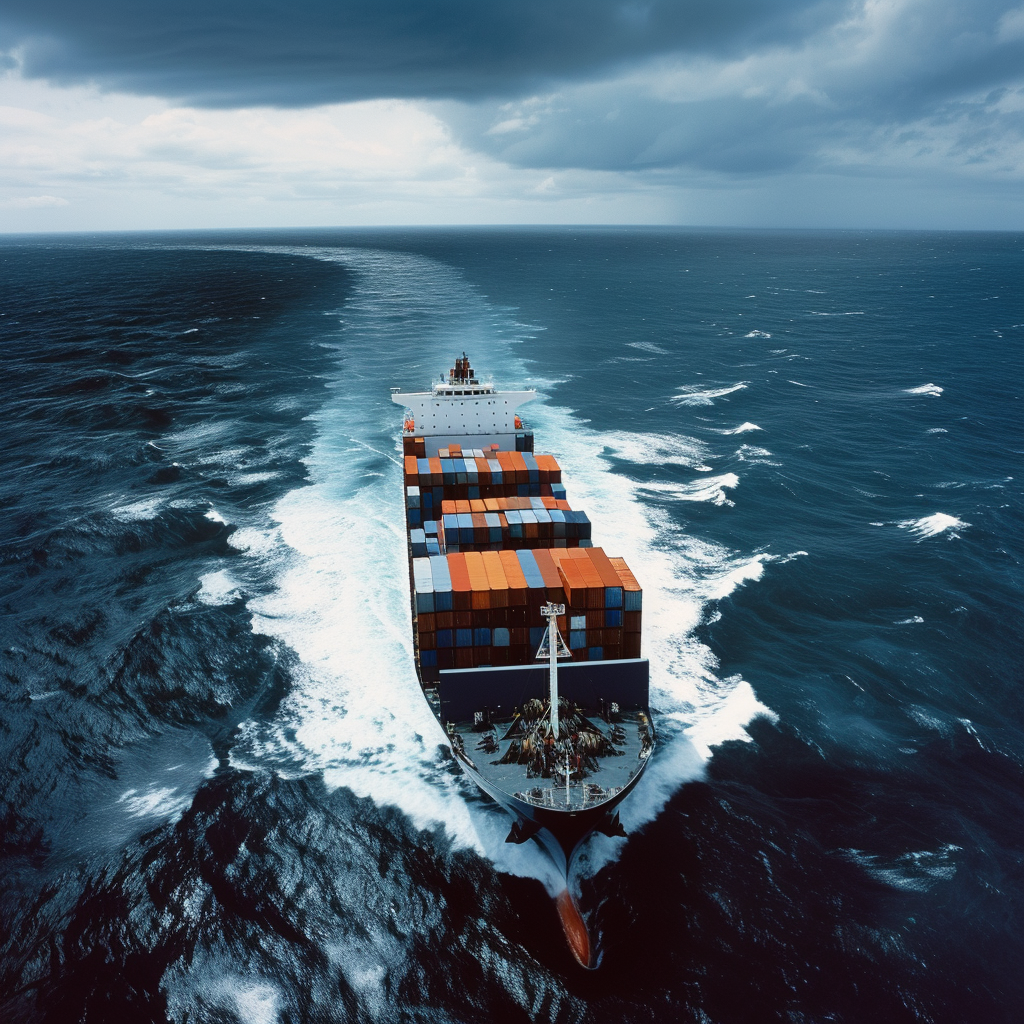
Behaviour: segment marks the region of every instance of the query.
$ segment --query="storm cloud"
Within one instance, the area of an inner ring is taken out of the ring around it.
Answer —
[[[65,83],[93,81],[111,89],[169,97],[198,106],[309,105],[377,98],[475,98],[519,95],[561,82],[596,76],[657,55],[675,52],[739,53],[754,47],[795,41],[814,28],[834,21],[850,5],[842,0],[791,0],[783,4],[758,0],[639,0],[485,0],[311,0],[283,2],[94,0],[6,0],[0,20],[0,44],[16,54],[23,75]]]
[[[752,182],[792,181],[788,194],[798,198],[813,179],[825,210],[841,192],[832,179],[899,183],[905,194],[932,189],[935,208],[982,195],[1020,214],[1019,182],[1024,171],[1024,4],[1019,0],[764,0],[442,0],[302,0],[295,2],[84,0],[5,0],[0,15],[0,68],[8,67],[7,82],[44,83],[47,89],[90,88],[127,112],[127,97],[156,98],[164,109],[193,110],[99,128],[95,118],[59,128],[52,118],[37,128],[54,140],[44,161],[23,110],[7,117],[21,142],[11,144],[15,201],[60,189],[60,138],[74,139],[83,181],[98,159],[115,168],[124,153],[153,178],[179,167],[228,167],[237,148],[236,177],[258,165],[263,181],[284,182],[292,172],[274,138],[296,137],[307,169],[294,187],[301,192],[309,179],[329,181],[332,167],[368,167],[371,152],[388,181],[405,165],[417,182],[448,173],[453,196],[496,182],[507,172],[519,193],[508,198],[531,207],[598,188],[660,195],[671,206],[671,189],[750,189]],[[266,125],[262,139],[234,134],[215,112],[248,109],[247,123]],[[381,126],[382,145],[371,139],[374,103],[390,103],[391,127]],[[863,206],[870,207],[870,187],[850,184]],[[286,121],[306,108],[322,111],[313,119]],[[418,125],[406,145],[400,124]],[[182,170],[185,183],[202,175]],[[311,124],[331,124],[318,136]]]

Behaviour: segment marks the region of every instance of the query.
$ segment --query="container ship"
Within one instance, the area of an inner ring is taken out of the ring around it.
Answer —
[[[513,817],[509,843],[537,842],[549,854],[567,883],[555,902],[571,951],[584,967],[594,967],[590,938],[568,883],[574,858],[591,832],[624,836],[616,808],[637,784],[654,748],[655,736],[648,706],[649,664],[641,655],[642,590],[625,561],[593,545],[591,520],[568,502],[558,462],[552,455],[534,454],[534,436],[519,416],[519,407],[536,398],[536,391],[501,391],[477,378],[465,353],[427,391],[407,392],[391,388],[392,400],[406,409],[402,438],[414,656],[420,683],[462,769]]]

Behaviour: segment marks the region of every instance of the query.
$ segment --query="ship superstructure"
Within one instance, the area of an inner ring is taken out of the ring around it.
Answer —
[[[535,391],[502,391],[477,379],[465,354],[428,391],[406,393],[392,388],[392,400],[408,410],[403,430],[404,474],[416,667],[426,696],[464,770],[514,817],[508,842],[538,841],[568,878],[574,856],[591,831],[624,836],[615,809],[638,782],[655,743],[648,707],[648,662],[640,656],[642,590],[626,563],[593,546],[591,520],[568,503],[559,465],[552,455],[534,455],[533,435],[516,411],[537,396]],[[566,934],[577,960],[591,967],[589,936],[569,890],[556,901]]]

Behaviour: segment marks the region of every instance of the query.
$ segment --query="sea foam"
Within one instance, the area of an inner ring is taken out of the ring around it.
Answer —
[[[756,424],[749,422],[745,422],[735,428],[727,429],[723,429],[715,431],[724,435],[736,435],[748,432],[762,430],[763,428]]]
[[[274,508],[275,528],[238,530],[229,541],[275,580],[273,590],[250,600],[254,629],[279,639],[298,655],[291,688],[272,723],[244,722],[230,759],[239,768],[261,766],[290,776],[319,772],[327,784],[400,808],[419,829],[441,825],[455,843],[486,855],[503,871],[539,878],[552,891],[559,884],[550,861],[530,844],[507,844],[508,816],[479,797],[467,777],[449,772],[450,762],[440,752],[447,739],[423,699],[413,666],[400,459],[393,440],[399,411],[387,398],[364,388],[338,387],[331,402],[313,417],[317,434],[307,462],[311,484],[288,493]],[[574,507],[586,509],[594,524],[594,544],[627,559],[644,584],[644,653],[651,662],[651,703],[663,713],[680,715],[678,729],[669,720],[651,770],[652,791],[630,804],[630,822],[647,820],[681,783],[698,776],[718,737],[737,738],[753,716],[769,713],[740,678],[718,679],[714,654],[693,635],[709,603],[760,577],[766,557],[743,556],[689,536],[659,517],[658,506],[643,500],[646,486],[628,478],[628,465],[671,463],[696,469],[706,450],[701,442],[680,435],[597,431],[568,410],[540,401],[529,412],[544,449],[557,453]],[[298,252],[343,262],[354,273],[356,289],[346,309],[344,356],[377,351],[386,338],[394,364],[446,365],[451,349],[494,334],[500,315],[448,267],[421,257],[356,249]],[[725,491],[739,484],[732,473],[662,491],[678,500],[726,502]],[[487,355],[498,386],[528,382],[528,370],[497,341]],[[681,401],[700,405],[747,386],[683,393]],[[397,307],[417,312],[399,327],[390,312]],[[695,745],[683,725],[700,721],[701,731]],[[608,841],[606,855],[615,856],[622,845]],[[627,465],[612,467],[608,450]],[[512,340],[519,329],[503,325]]]
[[[922,539],[932,537],[947,532],[953,537],[959,537],[959,530],[971,525],[951,515],[943,513],[936,513],[922,518],[901,521],[897,524],[900,528],[907,529]]]
[[[692,385],[683,386],[676,390],[681,393],[669,399],[674,403],[687,406],[708,406],[713,405],[714,401],[736,392],[747,388],[747,382],[737,382],[736,384],[719,388],[707,389]]]

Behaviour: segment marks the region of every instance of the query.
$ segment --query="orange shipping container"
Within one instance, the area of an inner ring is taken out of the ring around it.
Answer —
[[[474,610],[481,609],[488,609],[490,605],[490,588],[480,552],[466,552],[465,557],[472,593],[472,606]]]
[[[617,557],[608,559],[609,560],[621,582],[624,590],[633,591],[640,591],[641,589],[635,577],[629,569],[627,564],[624,559]]]
[[[495,609],[502,609],[507,608],[509,600],[509,587],[498,551],[488,551],[482,553],[481,557],[486,572],[491,593],[491,606]]]
[[[570,559],[563,559],[558,568],[568,603],[572,609],[584,609],[587,605],[587,585],[574,560]]]
[[[552,557],[550,549],[541,548],[534,551],[534,557],[547,589],[562,589],[562,584],[554,561]],[[548,594],[549,600],[560,600]]]
[[[469,610],[472,606],[472,591],[469,574],[466,564],[466,555],[460,552],[447,554],[447,558],[452,587],[453,608],[456,612]]]
[[[511,452],[512,463],[515,470],[515,483],[520,484],[524,484],[529,483],[529,472],[524,458],[520,452]]]
[[[569,549],[575,557],[575,565],[580,570],[587,587],[587,607],[594,609],[604,607],[604,589],[600,574],[589,556],[588,548]]]
[[[509,605],[514,606],[523,606],[527,604],[528,598],[528,585],[515,551],[509,550],[502,550],[497,553],[501,561],[509,587]]]
[[[619,576],[608,557],[601,547],[586,549],[591,561],[598,570],[604,587],[617,588],[622,586]]]

